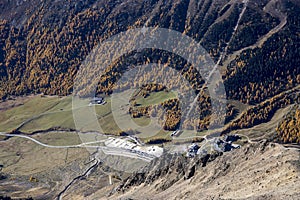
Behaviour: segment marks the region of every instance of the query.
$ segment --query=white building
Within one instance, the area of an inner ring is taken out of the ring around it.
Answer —
[[[109,137],[104,143],[107,147],[119,148],[125,150],[127,150],[131,152],[139,154],[139,155],[148,156],[160,157],[163,153],[163,148],[156,146],[141,146],[125,139]]]

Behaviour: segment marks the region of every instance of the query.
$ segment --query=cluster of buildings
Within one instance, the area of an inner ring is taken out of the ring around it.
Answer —
[[[193,144],[188,147],[187,154],[188,157],[194,157],[198,154],[198,150],[201,148],[196,144],[195,143]]]
[[[212,148],[212,150],[219,152],[226,152],[231,151],[231,150],[240,148],[240,145],[232,143],[240,139],[241,139],[241,137],[237,135],[226,135],[228,136],[224,136],[224,138],[214,138],[210,140],[210,144]],[[194,143],[188,147],[187,152],[187,157],[194,157],[197,155],[206,155],[207,153],[207,151],[199,146],[198,144]]]
[[[220,152],[226,152],[230,151],[234,149],[240,148],[240,145],[236,144],[234,144],[230,141],[226,141],[218,138],[217,139],[216,138],[214,142],[213,140],[212,146],[215,151]]]

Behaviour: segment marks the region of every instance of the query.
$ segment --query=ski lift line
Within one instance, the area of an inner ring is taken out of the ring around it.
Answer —
[[[249,0],[243,0],[244,6],[242,11],[239,16],[237,23],[234,28],[233,33],[229,41],[227,42],[226,47],[225,47],[223,52],[221,52],[221,54],[217,62],[212,70],[209,74],[207,78],[207,80],[200,89],[200,91],[204,91],[202,90],[207,86],[207,82],[209,81],[213,74],[216,70],[223,58],[227,52],[229,45],[239,26],[240,21],[242,18],[246,10],[248,3]],[[195,103],[196,103],[199,96],[201,92],[199,92],[190,106],[190,108],[187,114],[187,117],[189,117],[190,113],[194,107]]]

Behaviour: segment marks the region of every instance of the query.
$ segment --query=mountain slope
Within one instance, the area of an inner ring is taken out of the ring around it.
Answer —
[[[3,189],[2,194],[18,197],[23,197],[22,191],[30,192],[34,198],[55,198],[60,194],[65,199],[235,199],[300,199],[299,187],[300,181],[299,145],[293,144],[285,145],[292,148],[264,141],[272,141],[288,143],[300,143],[299,127],[300,79],[300,4],[297,0],[116,0],[1,0],[0,5],[0,98],[4,101],[14,96],[42,93],[52,95],[72,95],[74,80],[79,67],[92,50],[101,42],[114,35],[130,29],[145,27],[154,27],[167,28],[178,31],[192,38],[203,46],[217,64],[223,79],[228,100],[226,124],[222,133],[226,134],[236,130],[242,130],[245,138],[241,149],[222,154],[218,153],[191,159],[181,155],[166,155],[142,170],[132,174],[114,171],[86,152],[78,153],[76,149],[64,151],[57,150],[47,154],[48,149],[41,149],[34,145],[28,145],[26,141],[7,137],[4,141],[0,141],[4,150],[0,162],[0,182]],[[139,52],[132,52],[117,59],[106,70],[103,77],[99,77],[98,94],[111,95],[114,85],[130,67],[152,62],[169,66],[178,71],[190,84],[197,94],[201,94],[198,100],[199,109],[186,125],[201,131],[207,129],[211,116],[211,100],[205,92],[203,77],[185,60],[169,52],[153,49],[143,49]],[[169,115],[167,129],[176,130],[180,120],[180,108],[178,99],[172,99],[162,103]],[[24,117],[23,106],[19,107],[20,114],[13,111],[6,117],[4,112],[10,102],[3,102],[3,123],[18,122],[18,116]],[[166,90],[165,86],[148,84],[142,87],[140,99],[154,92]],[[149,116],[148,107],[130,107],[132,116]],[[286,110],[292,104],[296,104],[281,122],[278,118],[283,117],[281,108]],[[265,122],[269,122],[278,110],[282,113],[272,124],[271,129]],[[111,177],[116,182],[112,186],[106,183]],[[245,128],[252,128],[258,125],[264,125],[255,131]],[[39,129],[42,136],[47,136],[47,131]],[[152,74],[158,75],[161,71],[153,69]],[[148,141],[155,143],[157,138],[152,138]],[[34,113],[38,108],[31,105]],[[200,117],[201,123],[193,122]],[[89,84],[89,80],[85,80],[83,85]],[[16,107],[24,103],[17,102]],[[40,169],[40,173],[31,172]],[[72,161],[67,162],[68,155]],[[206,142],[208,137],[201,138]],[[143,76],[138,81],[143,82]],[[276,133],[273,127],[278,127]],[[138,104],[133,101],[129,104]]]
[[[254,145],[229,154],[225,154],[203,168],[199,167],[194,176],[187,180],[182,179],[162,192],[161,187],[170,177],[161,178],[157,180],[151,185],[143,184],[126,192],[124,196],[127,194],[134,199],[147,196],[147,190],[149,199],[159,199],[163,198],[172,199],[209,199],[213,198],[226,199],[257,199],[261,198],[266,199],[278,199],[287,198],[285,199],[299,198],[300,194],[297,190],[299,183],[299,169],[300,165],[299,160],[299,152],[292,150],[286,150],[278,145],[270,144],[269,146],[263,143],[258,145]],[[140,196],[142,190],[144,195]]]
[[[233,31],[243,4],[239,1],[235,2],[222,0],[214,1],[209,0],[195,1],[145,1],[111,1],[107,2],[91,0],[87,1],[38,1],[33,0],[16,3],[2,4],[0,38],[1,53],[0,62],[1,96],[26,94],[31,93],[40,93],[65,95],[72,93],[72,85],[76,72],[82,61],[95,45],[104,39],[131,28],[145,26],[155,26],[172,29],[185,33],[201,43],[216,61],[229,41],[229,53],[253,44],[279,24],[280,19],[272,16],[268,13],[263,11],[267,1],[258,3],[250,1],[238,27],[236,34],[231,39]],[[285,83],[292,80],[297,83],[298,67],[294,65],[298,62],[298,57],[299,40],[297,36],[299,29],[298,7],[290,1],[282,1],[278,8],[287,18],[287,25],[275,35],[270,37],[261,49],[255,49],[242,54],[228,68],[225,78],[226,89],[229,97],[246,102],[259,102],[281,91],[286,88]],[[262,77],[256,75],[268,73],[267,83],[262,82]],[[283,55],[286,59],[285,63],[276,59]],[[263,60],[258,62],[261,58],[272,59],[269,61]],[[258,90],[259,94],[254,93],[251,88]],[[37,4],[33,8],[31,4]],[[252,80],[253,85],[249,85]]]
[[[213,0],[167,1],[158,0],[140,1],[133,0],[125,1],[64,1],[44,1],[32,0],[30,1],[8,1],[0,5],[0,98],[5,99],[12,95],[24,95],[34,93],[43,93],[53,95],[68,95],[72,93],[74,80],[78,69],[85,58],[98,43],[114,35],[126,30],[145,26],[167,28],[181,32],[187,35],[200,43],[220,66],[228,99],[255,106],[263,116],[257,116],[256,112],[245,113],[244,117],[238,125],[233,124],[232,129],[248,127],[250,115],[256,115],[253,119],[258,119],[249,126],[264,122],[270,119],[275,111],[280,108],[296,102],[297,97],[282,97],[287,100],[280,104],[275,96],[297,87],[300,82],[299,54],[300,44],[299,36],[300,32],[299,3],[295,1],[258,1],[254,0],[246,1]],[[157,63],[167,64],[180,71],[190,83],[197,94],[203,85],[203,77],[198,73],[194,72],[192,66],[169,52],[145,49],[138,53],[132,52],[113,62],[99,82],[97,93],[112,94],[114,84],[131,65],[145,64],[149,61]],[[201,120],[199,127],[206,130],[209,119],[210,99],[204,93],[198,101],[202,109],[199,113]],[[272,104],[270,109],[264,109],[266,101]],[[228,115],[226,119],[234,119],[234,116]],[[172,130],[176,128],[176,123],[172,123]],[[90,84],[88,79],[81,84]],[[181,120],[175,114],[177,122]],[[236,108],[229,104],[228,108]],[[159,73],[153,69],[153,74]]]

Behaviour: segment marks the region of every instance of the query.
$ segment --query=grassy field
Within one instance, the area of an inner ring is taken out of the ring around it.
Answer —
[[[39,95],[31,97],[25,100],[24,104],[2,111],[0,118],[0,132],[9,132],[19,127],[22,132],[30,133],[39,130],[44,130],[55,127],[58,127],[70,129],[75,129],[75,126],[72,112],[76,109],[79,112],[83,113],[88,111],[93,112],[94,107],[96,112],[99,116],[101,118],[110,114],[110,101],[108,98],[108,103],[104,105],[98,105],[90,107],[88,105],[88,100],[82,100],[82,104],[72,110],[72,96],[65,97],[49,96],[44,97]],[[87,126],[86,131],[90,130]],[[21,127],[19,126],[24,123]],[[109,122],[112,120],[108,120]]]
[[[82,143],[82,142],[79,136],[76,132],[51,132],[47,133],[44,133],[33,136],[36,139],[41,142],[49,145],[58,146],[76,145]]]
[[[99,120],[100,125],[108,132],[116,130],[116,125],[113,120],[112,117],[110,99],[106,99],[107,103],[103,105],[88,106],[88,100],[82,100],[82,104],[77,107],[72,110],[72,96],[64,97],[49,97],[35,96],[27,99],[24,104],[19,106],[8,109],[2,112],[0,116],[0,132],[9,132],[17,128],[20,124],[24,123],[24,125],[20,127],[20,131],[22,131],[26,133],[30,133],[39,130],[45,130],[50,128],[57,127],[72,129],[76,128],[74,123],[73,114],[74,109],[78,112],[81,112],[85,121],[84,116],[90,114],[95,111]],[[93,123],[99,123],[96,121],[86,121],[87,127],[85,127],[83,131],[96,131],[93,127]]]
[[[133,118],[133,120],[137,125],[142,126],[146,126],[150,124],[151,120],[149,118],[145,117],[142,117],[138,118]]]
[[[71,105],[71,97],[62,97],[64,98],[56,97],[43,97],[39,95],[39,96],[30,97],[23,103],[25,104],[15,107],[2,111],[1,110],[0,121],[0,131],[4,132],[8,132],[16,128],[23,122],[31,118],[39,115],[43,113],[48,112],[61,111],[61,109],[70,109]]]
[[[45,114],[27,123],[23,126],[20,129],[20,131],[27,133],[29,133],[40,130],[44,130],[49,129],[55,127],[57,127],[69,129],[75,129],[75,126],[72,114],[72,111],[62,111],[64,112],[55,113]]]
[[[170,135],[171,132],[170,131],[160,130],[158,133],[153,136],[145,138],[143,138],[143,142],[147,142],[146,143],[151,140],[156,140],[163,139],[170,140],[172,139]]]
[[[105,134],[119,134],[121,130],[118,125],[121,125],[125,131],[132,128],[129,122],[129,120],[134,122],[137,127],[146,127],[141,129],[140,135],[146,139],[151,138],[165,138],[169,137],[169,132],[161,132],[157,133],[159,129],[154,130],[150,127],[147,127],[151,121],[149,118],[145,117],[135,118],[131,118],[127,111],[129,107],[129,102],[122,102],[113,108],[111,107],[111,98],[105,98],[106,104],[102,105],[89,106],[88,99],[84,99],[79,102],[72,111],[72,97],[70,96],[66,97],[46,96],[37,95],[37,96],[28,97],[23,104],[3,111],[0,116],[0,132],[9,132],[17,128],[24,133],[31,133],[35,131],[46,130],[52,128],[79,129],[75,125],[73,115],[74,109],[81,115],[80,119],[85,124],[79,128],[82,131],[99,131],[99,125]],[[168,99],[177,97],[174,93],[161,91],[162,92],[151,93],[147,98],[139,97],[136,100],[139,106],[144,106],[158,104]],[[121,113],[116,123],[115,119],[112,112],[112,108],[118,113]],[[88,116],[95,113],[97,118],[88,118]]]
[[[162,103],[167,100],[170,99],[176,98],[176,94],[172,92],[169,92],[162,91],[158,92],[154,92],[150,93],[150,95],[145,98],[141,96],[139,96],[136,98],[136,102],[138,106],[143,106],[156,105],[160,103]]]
[[[99,123],[104,132],[109,133],[117,133],[121,131],[118,126],[119,125],[123,126],[124,128],[128,124],[128,120],[132,120],[137,126],[141,126],[143,127],[148,125],[151,121],[150,119],[146,117],[134,118],[130,118],[130,114],[126,113],[126,109],[128,109],[129,102],[120,102],[119,106],[112,109],[116,109],[120,113],[120,118],[118,118],[117,124],[114,119],[111,108],[111,101],[110,99],[106,99],[107,103],[104,105],[100,106],[96,106],[95,108],[99,121]],[[138,106],[145,106],[158,104],[163,102],[168,99],[176,97],[174,93],[166,92],[161,91],[161,92],[152,93],[146,98],[144,98],[140,96],[136,98],[136,102]],[[145,129],[151,133],[153,131],[150,129]],[[127,130],[131,128],[130,126],[129,126],[125,129]],[[142,134],[147,136],[147,133]]]

